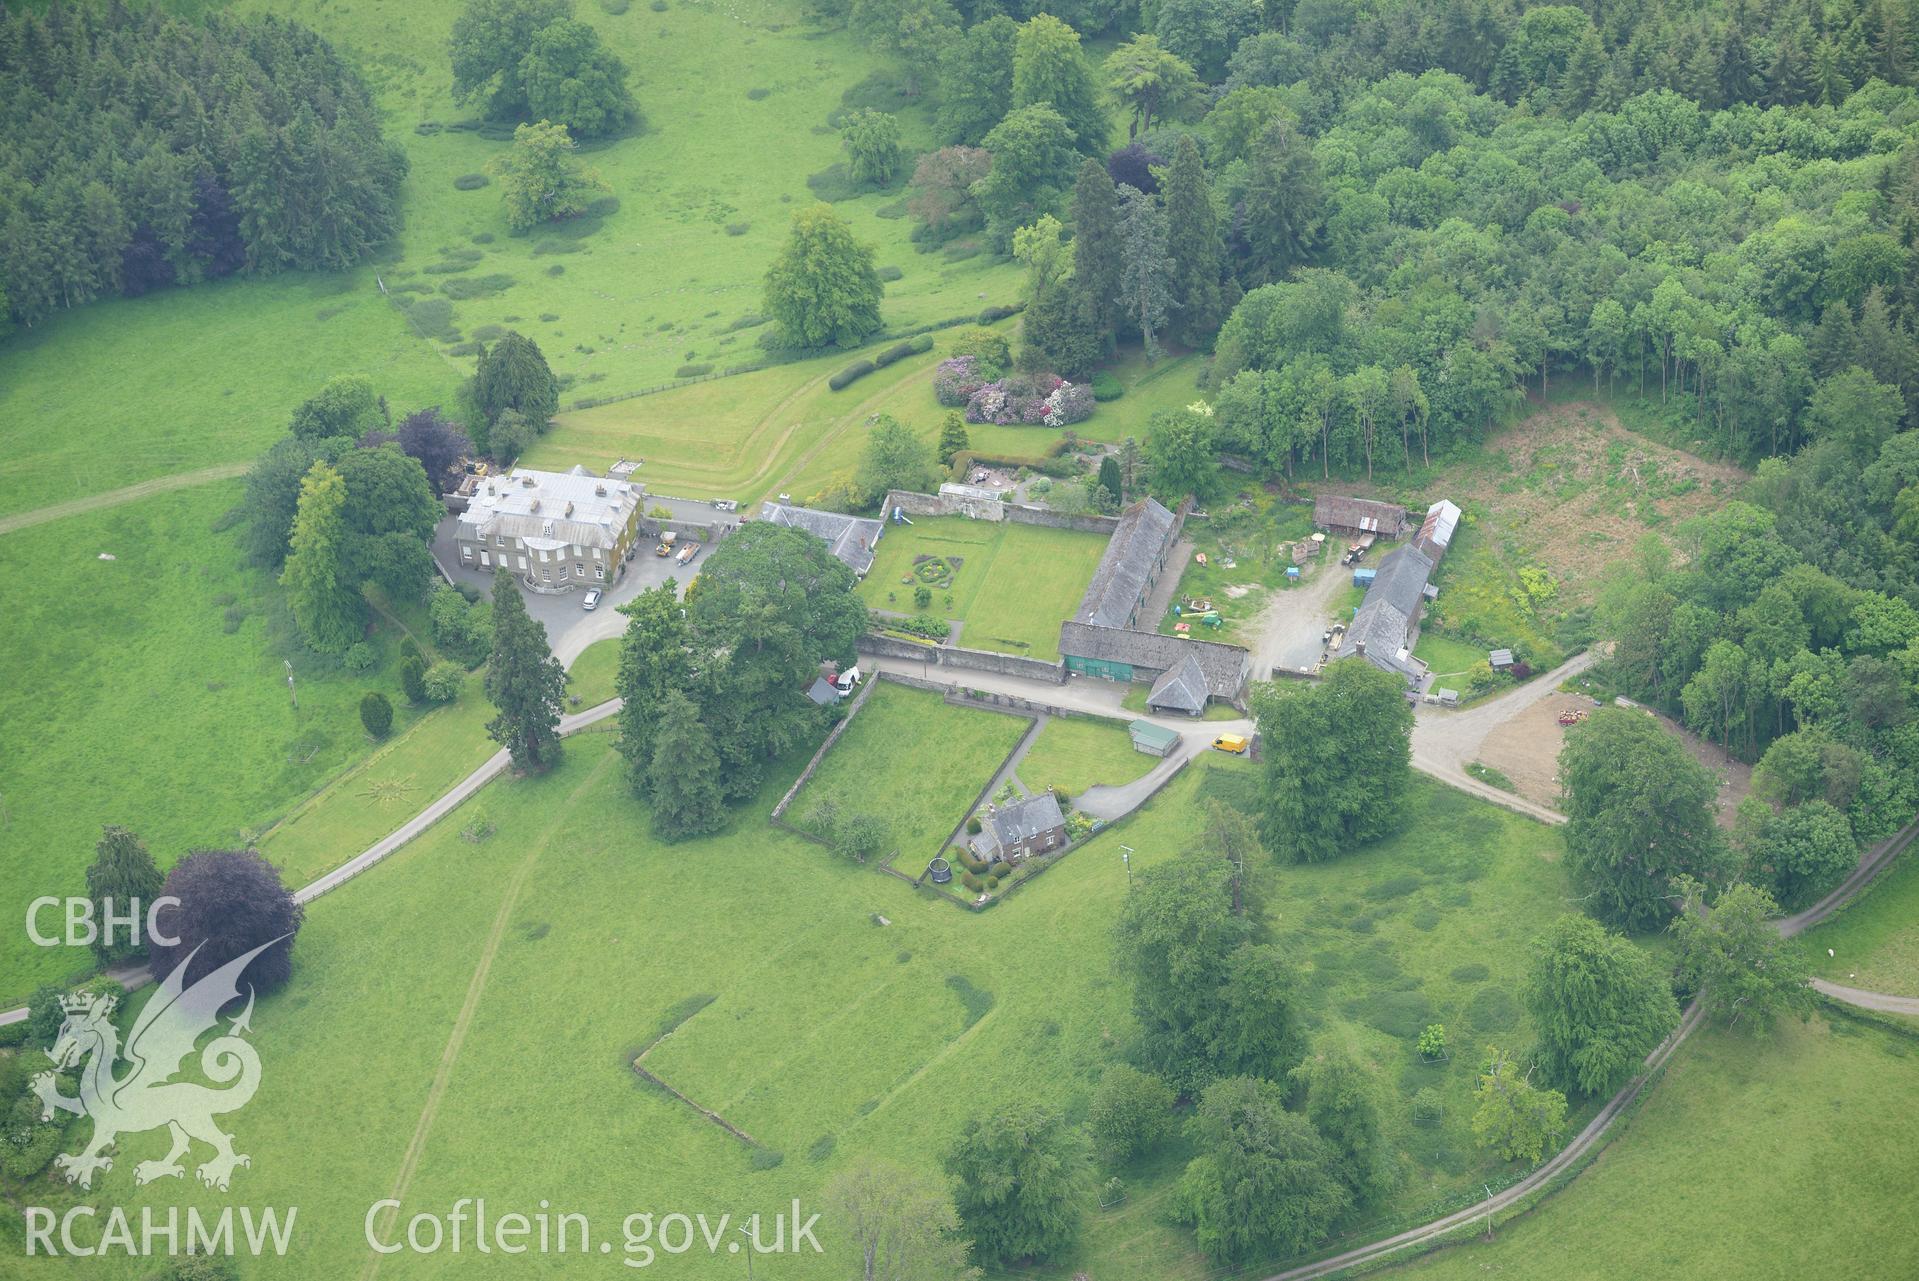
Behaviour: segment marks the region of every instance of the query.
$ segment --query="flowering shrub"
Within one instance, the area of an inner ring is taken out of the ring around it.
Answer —
[[[1063,382],[1043,400],[1043,423],[1050,427],[1061,427],[1081,422],[1090,417],[1094,409],[1095,398],[1089,385]]]
[[[967,404],[969,400],[988,380],[979,372],[977,358],[970,355],[961,355],[941,362],[937,368],[934,385],[936,397],[942,406],[959,407]]]
[[[1047,400],[1063,383],[1056,375],[1045,374],[1034,376],[1015,376],[981,386],[966,402],[965,417],[968,423],[1007,425],[1038,425],[1046,422]]]

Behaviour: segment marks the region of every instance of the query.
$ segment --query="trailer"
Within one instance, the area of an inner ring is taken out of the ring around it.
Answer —
[[[680,545],[675,558],[676,562],[681,565],[686,565],[691,563],[701,549],[701,545],[695,542],[688,542]]]

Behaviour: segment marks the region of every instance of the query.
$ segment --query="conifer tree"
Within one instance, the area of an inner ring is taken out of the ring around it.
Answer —
[[[315,464],[303,480],[281,584],[287,589],[289,606],[309,647],[324,653],[342,653],[361,638],[365,602],[347,567],[347,532],[343,516],[348,494],[341,474],[323,461]]]
[[[697,707],[686,695],[674,689],[660,700],[658,720],[653,735],[654,748],[649,771],[649,789],[653,807],[652,828],[662,839],[675,840],[716,830],[725,819],[725,795],[720,779],[722,766],[707,728],[701,724]]]
[[[131,939],[120,929],[110,943],[103,928],[109,911],[123,919],[131,912],[144,924],[147,910],[161,891],[164,879],[144,843],[133,832],[121,826],[104,826],[94,861],[87,870],[88,897],[93,901],[95,922],[103,927],[91,948],[102,966],[113,965],[144,952],[143,934]]]
[[[1194,138],[1182,134],[1163,187],[1171,265],[1170,292],[1183,339],[1195,347],[1210,341],[1222,321],[1220,282],[1223,245],[1218,218],[1211,201],[1207,176]]]
[[[558,729],[566,681],[565,671],[551,653],[543,626],[528,615],[517,581],[507,572],[496,574],[493,597],[494,644],[484,680],[485,693],[499,712],[487,726],[488,736],[508,749],[516,769],[528,773],[541,771],[557,761],[560,751]]]
[[[1073,197],[1074,241],[1074,269],[1072,283],[1074,306],[1082,323],[1109,352],[1112,348],[1119,309],[1120,280],[1123,264],[1120,223],[1121,214],[1118,190],[1103,164],[1089,157],[1081,166]]]

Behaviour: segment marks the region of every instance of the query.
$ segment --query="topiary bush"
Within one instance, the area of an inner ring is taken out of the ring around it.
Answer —
[[[1021,308],[1014,306],[996,306],[988,306],[980,312],[977,318],[977,323],[983,326],[992,324],[998,321],[1019,313]]]
[[[923,353],[932,349],[933,343],[930,335],[922,335],[899,343],[886,349],[874,358],[874,364],[879,367],[884,367],[908,356]]]
[[[1126,393],[1124,387],[1112,373],[1103,370],[1095,373],[1090,380],[1090,386],[1095,401],[1104,402],[1119,399]]]
[[[357,642],[348,649],[342,659],[343,665],[348,672],[357,675],[362,675],[368,672],[378,663],[378,652],[370,645],[364,642]]]
[[[968,817],[966,824],[966,830],[969,835],[978,835],[982,830],[983,825],[980,819],[976,814]]]

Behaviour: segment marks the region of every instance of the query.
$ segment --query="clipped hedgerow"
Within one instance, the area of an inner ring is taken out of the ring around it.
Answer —
[[[1090,380],[1090,385],[1095,401],[1104,402],[1118,399],[1126,393],[1124,387],[1112,373],[1103,370],[1095,373]]]
[[[457,190],[470,191],[483,188],[489,184],[489,179],[485,174],[477,173],[468,173],[455,178],[453,184]]]
[[[844,368],[830,378],[828,384],[830,389],[836,391],[841,390],[860,378],[875,371],[878,366],[872,360],[860,360]]]
[[[977,323],[983,325],[989,325],[1018,313],[1022,308],[1015,306],[1003,306],[998,305],[987,307],[980,312],[977,318]]]
[[[714,366],[710,363],[690,363],[678,367],[675,372],[675,378],[687,378],[698,377],[712,372]]]
[[[930,335],[920,335],[887,348],[874,358],[875,366],[884,367],[908,356],[922,353],[932,350],[933,343]]]

